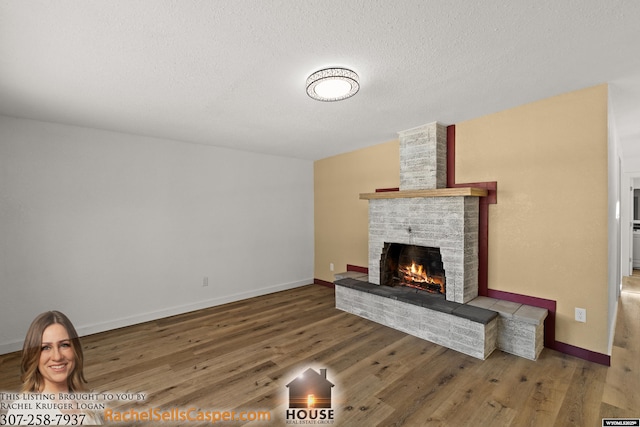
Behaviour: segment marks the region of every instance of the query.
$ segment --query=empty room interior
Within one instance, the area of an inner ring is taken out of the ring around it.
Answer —
[[[640,3],[632,1],[450,3],[439,1],[282,1],[278,2],[56,1],[0,1],[0,422],[15,425],[36,403],[15,404],[27,392],[44,393],[53,382],[45,373],[46,330],[38,332],[35,373],[25,374],[27,334],[39,314],[59,310],[74,324],[70,371],[82,369],[87,382],[73,401],[74,414],[88,408],[104,424],[230,425],[457,426],[599,426],[614,420],[640,421],[640,57]],[[43,377],[41,389],[27,389],[27,376]],[[71,384],[71,374],[55,384]]]

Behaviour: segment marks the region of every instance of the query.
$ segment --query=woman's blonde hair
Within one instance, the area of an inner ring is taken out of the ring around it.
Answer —
[[[76,331],[70,320],[62,313],[58,311],[48,311],[37,316],[33,321],[27,332],[24,343],[22,352],[21,373],[21,379],[23,383],[22,391],[38,393],[42,391],[44,387],[44,380],[38,368],[42,346],[42,338],[44,330],[49,326],[53,324],[60,324],[65,328],[69,336],[74,356],[74,367],[67,379],[68,388],[70,392],[87,391],[86,382],[83,372],[83,361],[84,359],[82,347]]]

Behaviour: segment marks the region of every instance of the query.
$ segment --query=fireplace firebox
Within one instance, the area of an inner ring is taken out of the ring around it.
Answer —
[[[380,284],[390,286],[406,286],[433,293],[446,295],[446,285],[445,272],[442,260],[442,256],[439,248],[420,246],[415,245],[385,242],[380,261]]]

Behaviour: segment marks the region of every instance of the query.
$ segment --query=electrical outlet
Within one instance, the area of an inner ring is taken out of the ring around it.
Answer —
[[[202,285],[203,287],[207,287],[209,284],[209,279],[206,275],[203,279]]]
[[[586,323],[586,309],[576,307],[575,310],[575,319],[576,321]]]
[[[329,267],[331,272],[335,271],[334,270],[334,264],[332,263],[330,263]]]

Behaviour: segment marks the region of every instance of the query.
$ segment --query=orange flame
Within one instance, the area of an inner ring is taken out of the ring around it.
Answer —
[[[403,277],[405,282],[410,285],[412,283],[421,284],[419,283],[431,284],[440,286],[440,292],[444,294],[444,283],[442,279],[438,277],[432,277],[428,275],[425,269],[422,265],[417,265],[413,260],[411,264],[399,270],[405,276]]]

